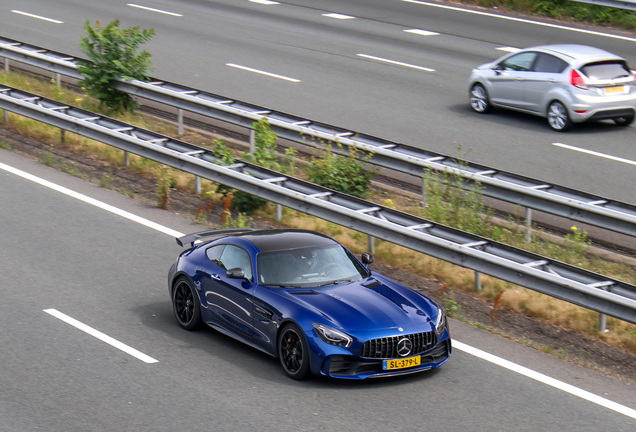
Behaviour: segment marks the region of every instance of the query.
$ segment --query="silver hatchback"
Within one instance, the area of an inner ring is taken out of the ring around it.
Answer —
[[[473,69],[469,82],[470,106],[478,113],[488,112],[495,106],[529,113],[547,118],[550,125],[554,130],[565,131],[575,123],[606,119],[612,119],[617,125],[626,126],[633,122],[636,112],[636,73],[631,71],[625,59],[600,49],[582,45],[565,44],[532,47],[508,54],[493,62],[485,64]]]

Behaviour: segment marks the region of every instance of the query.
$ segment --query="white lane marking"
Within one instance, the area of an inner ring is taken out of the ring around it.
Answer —
[[[163,10],[153,8],[135,4],[130,3],[126,4],[131,7],[132,7],[145,10],[154,12],[168,15],[178,17],[184,16],[181,14],[175,13]]]
[[[297,79],[284,76],[252,68],[231,63],[226,63],[226,65],[232,67],[252,72],[260,74],[267,76],[276,78],[293,82],[297,83],[302,81]]]
[[[348,19],[354,19],[356,18],[352,16],[335,13],[326,13],[321,15],[323,16],[331,18],[339,19],[343,20]]]
[[[553,378],[525,367],[465,344],[453,339],[453,348],[458,349],[466,353],[522,375],[570,394],[601,406],[632,418],[636,419],[636,410],[612,401]]]
[[[121,342],[87,325],[55,309],[44,309],[43,311],[48,314],[55,317],[64,322],[120,350],[148,364],[157,363],[159,361]]]
[[[25,16],[42,20],[58,24],[62,24],[64,22],[59,20],[58,20],[41,16],[18,10],[12,10],[11,12]]]
[[[421,35],[424,36],[431,36],[438,35],[440,34],[436,32],[419,29],[406,29],[408,30],[404,30],[404,32]]]
[[[463,343],[454,339],[453,344],[454,348],[502,367],[530,378],[559,389],[622,414],[636,419],[636,410],[617,403],[550,377],[509,361]],[[89,203],[84,195],[77,193],[4,164],[0,162],[0,168],[20,176],[26,179],[46,186],[50,188]],[[148,220],[143,218],[137,217],[133,221],[138,221],[144,225],[174,237],[181,237],[183,234],[154,223],[149,225],[143,222]],[[104,208],[113,207],[106,204],[102,203],[97,207]],[[131,214],[120,209],[117,213]],[[99,201],[91,199],[89,200],[99,203]],[[51,311],[55,309],[49,309],[45,311]],[[63,192],[68,191],[73,193]]]
[[[496,50],[513,53],[517,52],[521,50],[520,48],[510,47],[498,47],[500,48],[496,48]]]
[[[280,4],[279,2],[267,0],[248,0],[251,2],[266,5],[275,5]]]
[[[577,147],[561,143],[553,143],[553,145],[559,147],[591,155],[604,158],[615,161],[629,164],[636,165],[636,161],[614,156],[603,153],[598,152]]]
[[[492,17],[507,20],[531,24],[576,32],[600,36],[634,42],[636,42],[636,38],[629,37],[594,31],[570,27],[554,24],[524,19],[490,13],[486,12],[467,9],[422,1],[416,0],[401,0],[405,2],[440,8],[462,12],[479,15]]]
[[[357,56],[377,61],[401,66],[430,72],[435,72],[435,69],[419,66],[401,62],[383,58],[373,56],[364,54],[357,54]]]
[[[89,204],[125,218],[132,221],[174,237],[182,237],[184,234],[136,215],[125,211],[87,196],[20,170],[0,162],[0,169],[1,169],[31,181]]]

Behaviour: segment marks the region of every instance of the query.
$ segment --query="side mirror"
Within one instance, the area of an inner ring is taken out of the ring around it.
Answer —
[[[245,273],[243,269],[239,268],[231,268],[233,269],[229,269],[226,273],[226,278],[240,279],[244,279],[245,277]]]
[[[368,253],[363,253],[361,257],[362,261],[363,264],[368,265],[372,263],[373,263],[374,259],[372,255]]]

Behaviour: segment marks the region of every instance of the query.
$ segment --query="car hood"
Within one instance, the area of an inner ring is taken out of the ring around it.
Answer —
[[[491,62],[482,64],[474,68],[473,70],[485,70],[494,69],[499,62],[499,60]]]
[[[420,327],[424,324],[431,323],[431,316],[437,315],[437,306],[432,301],[416,292],[391,280],[372,277],[360,281],[302,290],[290,290],[288,294],[294,297],[295,301],[301,303],[307,308],[313,310],[339,327],[351,331],[368,331],[391,328],[402,327],[407,331],[409,327]]]

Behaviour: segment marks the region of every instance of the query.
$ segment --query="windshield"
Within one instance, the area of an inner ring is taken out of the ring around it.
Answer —
[[[259,283],[263,285],[288,286],[317,286],[334,283],[358,280],[368,276],[368,271],[345,249],[339,245],[324,247],[305,248],[281,251],[262,253],[258,255],[257,260],[258,277]]]

